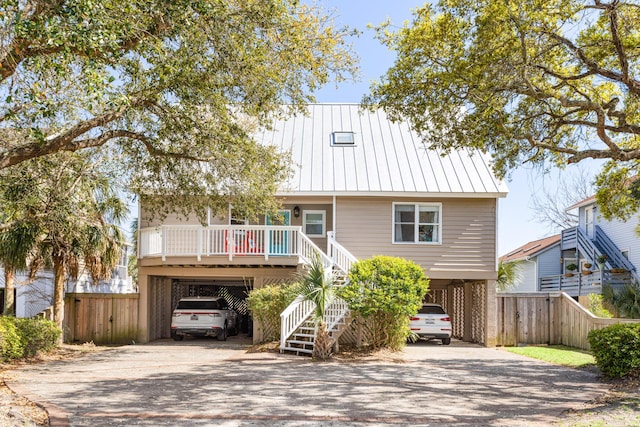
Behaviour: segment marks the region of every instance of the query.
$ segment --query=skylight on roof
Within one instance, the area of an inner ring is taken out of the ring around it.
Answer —
[[[330,142],[332,146],[355,146],[355,133],[350,131],[335,131],[331,133]]]

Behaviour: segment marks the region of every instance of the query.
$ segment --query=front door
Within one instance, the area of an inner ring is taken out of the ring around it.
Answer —
[[[290,232],[286,230],[269,230],[269,255],[289,255],[290,239]],[[267,225],[277,225],[288,226],[292,223],[290,221],[291,214],[291,210],[279,210],[277,218],[273,218],[267,215],[266,222]]]
[[[595,238],[594,237],[594,208],[586,208],[585,213],[585,229],[587,236],[591,239]]]

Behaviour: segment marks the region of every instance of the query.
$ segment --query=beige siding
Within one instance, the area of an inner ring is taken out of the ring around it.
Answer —
[[[480,278],[495,273],[496,241],[496,199],[448,199],[356,198],[338,197],[337,202],[337,224],[336,237],[338,242],[344,246],[358,258],[363,258],[375,255],[387,255],[403,257],[416,261],[434,278],[467,278],[459,275],[452,276],[450,272],[463,272]],[[392,244],[392,202],[433,202],[442,203],[442,244],[433,245],[415,244]]]
[[[166,218],[162,219],[157,216],[152,217],[149,212],[145,209],[144,205],[141,205],[140,212],[140,227],[143,228],[154,227],[162,225],[201,225],[200,221],[194,213],[187,218],[183,216],[173,213],[168,214]]]

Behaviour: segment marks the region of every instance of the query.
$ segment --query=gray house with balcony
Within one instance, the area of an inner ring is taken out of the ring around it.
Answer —
[[[538,292],[563,291],[575,297],[592,293],[602,293],[602,284],[621,285],[634,281],[639,281],[636,266],[640,264],[640,239],[636,231],[639,225],[638,215],[634,215],[628,221],[614,220],[608,221],[601,216],[594,195],[567,208],[567,210],[577,210],[579,220],[577,226],[564,229],[559,236],[554,236],[529,243],[502,257],[503,262],[522,261],[520,283],[510,292]],[[542,244],[538,251],[525,257],[526,249],[534,248]],[[529,263],[535,263],[535,269],[531,268]]]
[[[211,215],[204,225],[194,215],[187,217],[169,216],[161,221],[151,218],[141,203],[139,215],[139,246],[140,342],[170,337],[170,314],[181,296],[226,294],[234,298],[244,298],[249,290],[288,280],[315,255],[343,281],[353,261],[377,255],[388,255],[408,258],[421,265],[431,281],[429,300],[444,305],[453,318],[454,337],[487,345],[495,345],[495,306],[497,202],[508,193],[505,184],[492,174],[487,156],[467,149],[445,155],[426,148],[418,135],[404,122],[392,123],[382,111],[363,111],[357,104],[321,104],[308,106],[308,114],[274,121],[273,128],[256,134],[257,143],[275,146],[292,157],[292,175],[277,194],[283,208],[276,217],[263,216],[253,223],[235,217],[231,208],[221,218]],[[283,336],[294,333],[304,319],[306,309],[299,304],[283,313]],[[343,307],[333,307],[334,319],[326,320],[340,325],[348,314]],[[261,332],[256,326],[253,339],[259,340]]]

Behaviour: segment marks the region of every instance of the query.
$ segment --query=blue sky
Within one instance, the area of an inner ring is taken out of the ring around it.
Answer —
[[[422,4],[419,0],[397,0],[390,2],[379,0],[320,0],[319,4],[326,9],[334,9],[335,22],[339,25],[349,25],[362,31],[360,37],[353,39],[354,48],[360,58],[361,78],[359,82],[347,82],[340,84],[336,89],[335,84],[327,86],[316,94],[318,102],[360,102],[364,94],[368,92],[370,81],[379,79],[393,63],[394,54],[379,43],[374,37],[374,31],[367,28],[367,24],[379,24],[389,18],[392,24],[399,27],[407,20],[411,21],[411,10]],[[548,229],[545,225],[534,222],[531,197],[533,193],[549,189],[553,191],[558,181],[566,178],[576,172],[575,167],[570,167],[563,171],[554,170],[545,175],[538,171],[524,166],[513,172],[508,182],[509,194],[506,199],[499,199],[498,254],[502,255],[526,243],[549,235]],[[595,170],[587,165],[586,170],[595,174]]]

